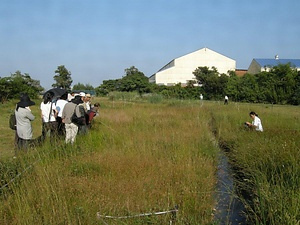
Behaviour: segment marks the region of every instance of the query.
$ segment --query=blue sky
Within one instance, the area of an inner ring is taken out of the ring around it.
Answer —
[[[125,69],[134,66],[149,77],[163,66],[173,59],[205,47],[236,60],[238,69],[247,69],[253,58],[272,58],[277,54],[282,58],[300,58],[300,0],[254,0],[250,1],[242,0],[98,0],[1,0],[0,15],[0,77],[6,77],[18,70],[24,73],[28,73],[33,79],[40,80],[43,87],[49,89],[54,82],[53,77],[58,66],[63,64],[72,73],[73,84],[81,83],[99,86],[103,80],[122,78]]]

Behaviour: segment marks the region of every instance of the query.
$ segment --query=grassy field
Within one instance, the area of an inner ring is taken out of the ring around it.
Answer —
[[[216,107],[212,115],[214,117],[216,134],[218,138],[220,146],[226,150],[233,166],[236,171],[237,185],[243,197],[250,217],[253,224],[300,224],[300,118],[300,108],[293,106],[283,106],[240,104],[233,104],[229,107]],[[264,132],[250,132],[244,129],[242,125],[245,120],[246,112],[254,111],[258,113],[262,121],[264,128]]]
[[[63,142],[55,143],[46,142],[41,148],[34,149],[14,159],[13,141],[14,133],[8,127],[8,122],[1,124],[0,133],[1,186],[11,181],[7,186],[1,189],[0,224],[167,224],[174,218],[171,213],[157,216],[120,219],[98,218],[96,214],[104,216],[134,216],[142,213],[166,211],[178,206],[176,217],[176,224],[213,224],[213,210],[215,206],[214,192],[216,181],[217,156],[220,146],[226,150],[232,164],[236,170],[237,185],[246,205],[248,216],[252,224],[299,224],[300,192],[299,143],[300,107],[244,104],[231,103],[225,106],[221,103],[204,101],[202,106],[198,101],[158,101],[154,104],[145,101],[118,101],[104,98],[98,100],[101,104],[100,116],[96,117],[94,127],[87,136],[78,136],[75,146],[65,146]],[[261,133],[246,131],[242,125],[247,120],[251,120],[247,114],[251,111],[256,111],[261,117],[265,131]],[[0,116],[3,122],[8,119],[10,109],[14,107],[15,102],[0,106]],[[34,134],[36,138],[41,132],[41,121],[37,118],[34,124]],[[38,105],[32,108],[34,115],[39,115]]]
[[[176,218],[177,224],[211,224],[214,204],[213,194],[215,182],[216,154],[218,149],[211,141],[212,137],[208,124],[209,114],[203,113],[201,108],[193,105],[171,104],[157,104],[124,102],[113,102],[104,99],[100,101],[102,106],[100,116],[95,119],[95,125],[89,134],[85,136],[78,136],[76,146],[66,146],[62,143],[55,144],[47,143],[41,148],[31,150],[29,153],[12,160],[13,138],[13,132],[4,126],[6,146],[2,145],[3,158],[3,170],[8,171],[2,179],[9,180],[19,172],[26,170],[23,174],[6,188],[2,190],[2,203],[0,207],[1,224],[101,224],[105,222],[111,224],[167,224],[173,217],[168,214],[155,217],[137,218],[118,220],[97,219],[96,214],[118,216],[132,216],[143,213],[164,211],[172,209],[177,205],[179,209]],[[36,123],[34,129],[38,131],[40,124]],[[32,111],[37,115],[38,111],[37,106]]]

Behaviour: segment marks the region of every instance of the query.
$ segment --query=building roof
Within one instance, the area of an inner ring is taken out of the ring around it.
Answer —
[[[278,66],[280,64],[286,64],[290,63],[292,67],[300,68],[300,59],[253,59],[262,67],[271,67]]]
[[[210,68],[215,67],[221,75],[221,73],[227,74],[229,70],[230,71],[234,71],[236,67],[236,61],[232,59],[214,51],[207,48],[203,48],[196,51],[187,54],[177,58],[173,59],[154,74],[150,76],[149,81],[154,83],[168,85],[174,85],[178,83],[185,84],[191,81],[196,80],[195,75],[193,73],[198,67],[205,66]]]
[[[205,47],[203,48],[202,48],[192,52],[186,54],[173,59],[168,63],[160,69],[157,71],[159,72],[164,70],[175,66],[175,60],[177,60],[181,58],[183,58],[189,55],[193,54],[202,53],[202,55],[204,50],[204,52],[209,51],[219,55],[227,58],[233,60],[233,59],[217,52],[210,49],[206,47]]]

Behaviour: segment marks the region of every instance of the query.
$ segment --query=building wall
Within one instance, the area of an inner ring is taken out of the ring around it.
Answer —
[[[251,74],[256,74],[260,72],[261,72],[261,66],[254,60],[256,59],[253,59],[248,69],[248,73]]]
[[[245,75],[248,71],[249,70],[241,69],[237,69],[236,68],[235,73],[238,77],[241,77]]]
[[[218,72],[227,74],[228,70],[235,70],[236,66],[236,61],[220,54],[209,49],[204,48],[199,50],[183,56],[175,59],[171,63],[172,66],[165,66],[154,75],[156,84],[173,85],[179,83],[186,84],[190,80],[196,80],[193,74],[196,68],[206,66],[211,69],[213,66],[217,68]]]

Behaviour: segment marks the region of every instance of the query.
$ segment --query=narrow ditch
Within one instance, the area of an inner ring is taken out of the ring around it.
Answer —
[[[216,188],[216,193],[217,203],[215,211],[215,219],[218,224],[223,225],[231,225],[246,224],[246,218],[244,212],[245,212],[245,208],[242,202],[240,201],[235,189],[233,174],[229,162],[228,164],[228,159],[222,149],[219,154],[219,158],[217,174],[217,178],[218,180]]]
[[[216,194],[215,194],[217,202],[215,209],[214,218],[216,223],[222,225],[240,225],[247,224],[246,220],[245,207],[243,203],[240,200],[237,193],[233,171],[229,162],[228,157],[226,154],[230,149],[227,149],[227,146],[219,143],[217,135],[216,121],[212,115],[210,124],[214,139],[220,149],[218,157],[217,180],[216,190]]]

